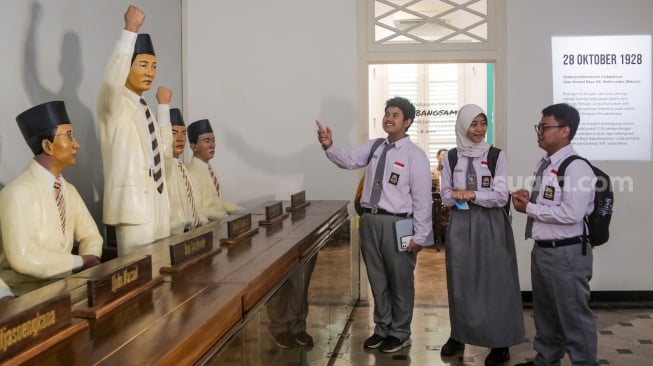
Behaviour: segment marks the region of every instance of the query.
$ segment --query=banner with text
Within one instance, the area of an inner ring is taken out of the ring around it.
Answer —
[[[591,160],[618,160],[651,161],[652,118],[651,69],[651,35],[632,35],[630,36],[598,36],[552,37],[552,52],[553,98],[555,103],[567,103],[577,108],[580,114],[581,123],[572,143],[577,152]]]

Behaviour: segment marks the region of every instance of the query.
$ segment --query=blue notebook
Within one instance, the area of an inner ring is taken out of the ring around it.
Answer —
[[[395,235],[397,246],[398,251],[402,252],[407,250],[409,244],[414,234],[413,222],[413,218],[405,218],[407,219],[398,220],[394,222]],[[434,235],[432,229],[426,239],[424,246],[430,246],[434,244]]]

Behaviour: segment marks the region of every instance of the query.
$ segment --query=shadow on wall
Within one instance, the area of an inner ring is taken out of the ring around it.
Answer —
[[[76,139],[80,145],[75,165],[66,169],[64,173],[65,178],[75,186],[99,227],[102,221],[102,207],[103,185],[102,164],[94,117],[91,109],[82,102],[78,95],[78,90],[83,80],[83,65],[81,53],[79,36],[75,33],[69,32],[65,34],[62,43],[59,70],[61,74],[62,84],[60,91],[49,91],[39,79],[37,67],[38,53],[37,36],[43,16],[42,5],[34,1],[32,9],[32,15],[24,48],[23,76],[25,89],[33,106],[55,100],[63,100],[73,127]],[[25,110],[32,106],[25,106]]]

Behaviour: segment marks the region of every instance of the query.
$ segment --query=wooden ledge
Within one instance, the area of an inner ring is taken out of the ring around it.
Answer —
[[[249,230],[233,238],[226,238],[220,239],[220,244],[229,245],[233,245],[250,236],[251,236],[259,231],[258,227]]]
[[[290,214],[289,213],[285,213],[285,214],[278,216],[273,219],[269,220],[261,220],[258,222],[260,226],[261,225],[272,225],[279,222],[284,220],[284,219],[288,218]]]

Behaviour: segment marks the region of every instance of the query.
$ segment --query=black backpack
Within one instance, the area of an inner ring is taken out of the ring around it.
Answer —
[[[568,165],[575,160],[580,159],[586,162],[592,169],[597,178],[595,186],[594,208],[592,212],[584,218],[585,223],[584,234],[589,240],[590,244],[594,247],[606,243],[609,239],[609,225],[611,220],[614,197],[609,175],[608,175],[600,169],[592,165],[588,160],[577,155],[573,155],[565,159],[558,168],[557,176],[559,187],[563,189],[565,172]]]
[[[496,166],[499,154],[501,151],[500,149],[493,146],[490,146],[487,157],[488,167],[491,173],[492,179],[495,176]],[[453,148],[448,151],[448,159],[453,181],[453,175],[454,169],[457,163],[457,149]],[[503,208],[506,214],[510,218],[510,207],[511,201],[510,194],[508,200]]]

